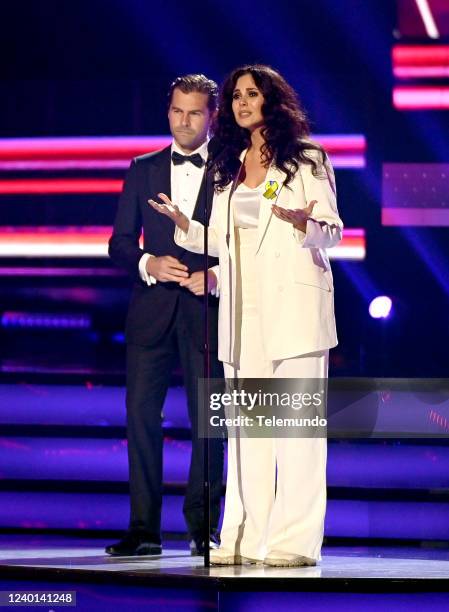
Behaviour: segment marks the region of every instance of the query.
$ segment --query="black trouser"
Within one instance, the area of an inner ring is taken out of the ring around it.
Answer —
[[[188,483],[183,510],[190,536],[194,538],[202,538],[203,528],[203,440],[198,439],[198,378],[203,378],[203,353],[200,349],[198,339],[192,338],[182,316],[182,308],[177,308],[171,324],[164,337],[155,347],[149,347],[127,344],[127,426],[131,508],[130,529],[142,529],[150,533],[156,542],[160,537],[162,494],[162,411],[176,355],[179,354],[187,396],[188,411],[192,429],[192,450]],[[216,529],[219,522],[223,467],[223,440],[210,439],[210,474],[211,528]],[[210,378],[222,378],[224,373],[215,353],[210,353]]]

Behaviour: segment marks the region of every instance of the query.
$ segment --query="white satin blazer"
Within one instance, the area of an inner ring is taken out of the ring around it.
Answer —
[[[275,361],[331,348],[337,344],[333,294],[333,278],[326,249],[334,246],[341,240],[343,225],[337,210],[334,173],[328,158],[325,165],[321,167],[321,177],[314,177],[311,164],[302,164],[289,185],[284,184],[286,175],[272,164],[267,173],[266,182],[273,181],[278,185],[274,199],[267,199],[261,194],[261,200],[256,255],[258,308],[262,336],[267,358]],[[230,205],[229,248],[226,239],[228,223],[228,203],[231,185],[214,196],[208,239],[208,254],[219,257],[219,275],[220,298],[219,311],[219,360],[229,363],[233,362],[235,335],[236,260],[232,200]],[[304,208],[313,200],[317,201],[304,233],[276,217],[271,210],[272,202],[289,209]],[[203,253],[204,226],[196,221],[190,221],[188,233],[176,228],[175,243],[195,253]],[[239,159],[244,159],[246,149]]]

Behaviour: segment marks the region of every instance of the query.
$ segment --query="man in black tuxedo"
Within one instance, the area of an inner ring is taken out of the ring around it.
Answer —
[[[171,146],[158,152],[137,157],[131,163],[119,202],[113,233],[109,243],[109,255],[116,264],[128,271],[134,282],[126,323],[127,361],[127,427],[131,509],[129,529],[122,540],[106,548],[106,553],[114,555],[161,555],[162,459],[162,410],[168,387],[174,360],[178,354],[182,367],[192,431],[192,451],[188,485],[183,509],[190,537],[191,554],[204,553],[203,530],[203,461],[202,444],[198,437],[197,381],[203,374],[204,341],[203,334],[203,302],[204,287],[203,256],[193,254],[177,246],[173,241],[174,229],[171,220],[153,210],[147,202],[161,193],[168,194],[189,217],[202,221],[206,194],[209,198],[209,212],[212,198],[212,177],[206,176],[205,163],[208,156],[208,131],[216,108],[217,84],[202,75],[186,75],[175,80],[170,87],[168,117],[173,140]],[[223,440],[210,440],[211,541],[215,538],[219,519],[223,464]],[[209,315],[210,327],[210,376],[223,378],[222,366],[217,359],[217,297],[210,297]],[[213,294],[217,291],[216,259],[209,258],[208,289]],[[142,229],[144,237],[143,249],[138,245]]]

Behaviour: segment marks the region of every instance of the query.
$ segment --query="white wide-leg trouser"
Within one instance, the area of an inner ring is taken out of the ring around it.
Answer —
[[[243,438],[238,435],[228,439],[228,470],[224,517],[222,526],[220,553],[262,560],[269,554],[281,558],[283,553],[303,556],[319,561],[323,536],[326,501],[326,464],[327,446],[325,438]],[[242,305],[237,311],[236,326],[240,332],[235,364],[224,364],[225,378],[326,378],[328,370],[328,350],[279,361],[270,361],[265,358],[256,304],[255,269],[255,242],[258,230],[236,230],[238,258],[238,303]]]

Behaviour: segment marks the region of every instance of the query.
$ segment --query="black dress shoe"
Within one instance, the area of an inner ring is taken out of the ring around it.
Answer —
[[[156,537],[144,532],[128,531],[123,539],[105,548],[106,553],[113,556],[133,556],[156,555],[162,555],[162,547],[160,542],[158,542]]]
[[[204,541],[202,537],[194,537],[189,544],[191,556],[204,556]],[[213,531],[210,535],[209,547],[211,551],[212,550],[218,549],[220,545],[220,537],[218,531]]]

